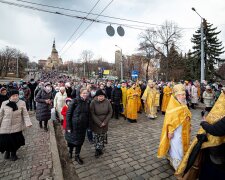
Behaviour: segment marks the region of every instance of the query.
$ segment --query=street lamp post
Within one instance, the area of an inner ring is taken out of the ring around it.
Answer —
[[[19,77],[18,70],[19,66],[18,65],[18,56],[17,58],[17,62],[16,60],[17,64],[16,77],[18,78]]]
[[[204,37],[203,26],[203,22],[204,18],[202,18],[202,16],[197,12],[195,8],[192,7],[192,9],[195,13],[196,11],[196,13],[201,19],[201,81],[202,83],[204,79],[205,80],[204,64],[205,63],[204,60],[204,42],[203,35]]]
[[[123,79],[123,66],[122,53],[122,47],[121,49],[118,45],[114,45],[119,48],[120,48],[121,60],[120,64],[121,62],[120,66],[121,64],[121,82]]]

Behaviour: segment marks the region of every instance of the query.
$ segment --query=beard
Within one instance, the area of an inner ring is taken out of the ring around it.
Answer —
[[[186,105],[187,103],[186,99],[178,99],[177,97],[177,99],[182,105]]]

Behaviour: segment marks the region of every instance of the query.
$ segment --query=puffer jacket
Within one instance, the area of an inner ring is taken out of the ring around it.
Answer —
[[[213,107],[213,106],[215,102],[214,97],[214,93],[213,92],[211,93],[206,92],[208,91],[204,91],[203,95],[204,103],[206,107]]]
[[[25,102],[21,100],[20,99],[17,103],[18,109],[19,110],[13,111],[11,107],[5,105],[10,101],[8,100],[3,102],[0,111],[0,134],[9,134],[19,132],[23,130],[24,130],[24,128],[32,125],[29,115],[27,111]]]
[[[111,100],[114,104],[119,105],[121,102],[122,104],[122,92],[121,88],[119,88],[115,87],[112,91]]]
[[[36,119],[39,121],[46,121],[50,120],[51,116],[51,111],[52,105],[46,103],[45,100],[50,99],[53,103],[53,97],[52,92],[47,93],[43,88],[42,90],[40,90],[36,96],[35,101],[37,102],[36,109]]]
[[[86,131],[89,125],[90,115],[90,111],[89,104],[90,106],[89,100],[83,100],[80,96],[79,98],[73,99],[68,108],[66,116],[66,130],[72,130],[70,134],[68,131],[66,131],[65,137],[67,141],[68,142],[75,145],[82,145],[85,139]]]

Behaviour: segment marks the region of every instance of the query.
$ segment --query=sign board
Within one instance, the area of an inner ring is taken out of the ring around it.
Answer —
[[[109,75],[110,74],[110,70],[104,70],[103,73],[105,75]]]
[[[137,78],[139,73],[137,70],[133,70],[131,75],[133,79],[134,78]]]

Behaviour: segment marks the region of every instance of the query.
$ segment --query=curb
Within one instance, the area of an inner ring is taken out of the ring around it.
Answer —
[[[61,161],[60,163],[59,153],[56,140],[54,126],[53,122],[50,119],[49,123],[50,137],[50,146],[52,155],[53,165],[53,174],[54,180],[64,180],[63,174],[62,172]]]

